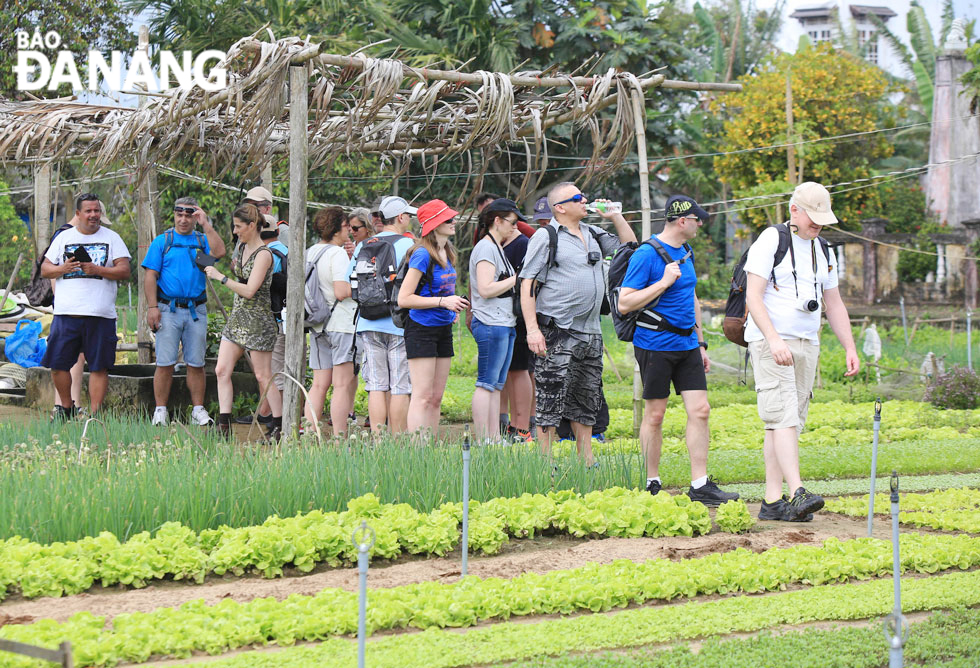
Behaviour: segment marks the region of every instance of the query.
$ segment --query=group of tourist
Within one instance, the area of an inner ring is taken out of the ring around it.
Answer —
[[[589,200],[573,182],[557,184],[535,204],[530,225],[515,201],[490,195],[477,197],[478,223],[468,264],[469,299],[457,294],[456,210],[438,199],[414,207],[399,195],[380,198],[371,209],[327,207],[314,214],[312,227],[319,240],[304,252],[330,313],[309,327],[308,346],[313,379],[304,411],[309,424],[320,422],[329,391],[329,421],[336,436],[347,433],[361,371],[368,397],[368,421],[372,430],[438,432],[442,399],[454,353],[453,325],[463,316],[479,348],[472,408],[474,430],[480,441],[531,440],[534,428],[544,454],[566,424],[587,467],[599,466],[592,454],[593,429],[603,414],[601,312],[607,297],[606,259],[623,248],[634,249],[618,293],[619,314],[638,313],[633,345],[641,375],[645,405],[640,437],[647,461],[647,489],[655,495],[661,488],[659,469],[663,421],[672,384],[688,413],[686,439],[691,461],[690,498],[715,506],[739,495],[721,490],[707,474],[709,405],[705,375],[710,369],[690,244],[709,216],[693,199],[678,194],[666,201],[664,230],[640,244],[622,212],[601,205],[597,213],[614,231],[585,222]],[[271,216],[272,194],[262,187],[251,189],[232,215],[236,244],[227,274],[214,265],[227,251],[207,214],[192,197],[175,200],[173,226],[153,240],[143,261],[149,326],[156,333],[155,424],[165,424],[174,366],[182,354],[192,401],[191,422],[202,425],[213,422],[203,405],[208,278],[234,293],[234,302],[221,336],[216,366],[219,412],[214,422],[222,433],[231,434],[233,398],[232,371],[246,350],[264,401],[258,412],[271,440],[281,436],[284,341],[282,309],[274,286],[289,251],[288,226]],[[760,518],[806,522],[824,501],[803,487],[798,464],[798,435],[804,425],[818,358],[821,306],[846,352],[847,376],[858,372],[858,358],[837,284],[836,259],[827,245],[815,243],[823,226],[836,223],[826,188],[807,182],[794,191],[786,230],[767,229],[752,246],[745,262],[748,317],[744,335],[754,366],[759,413],[765,428],[766,495]],[[52,369],[60,419],[70,418],[77,409],[71,398],[71,370],[82,354],[90,372],[91,411],[99,410],[115,355],[115,302],[117,282],[129,277],[129,253],[118,235],[101,225],[103,210],[96,195],[80,195],[71,227],[59,230],[44,257],[42,276],[55,280],[55,313],[44,364]],[[789,254],[777,250],[788,232]],[[784,480],[794,494],[782,495]]]

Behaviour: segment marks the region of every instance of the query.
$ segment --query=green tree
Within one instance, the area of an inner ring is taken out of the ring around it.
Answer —
[[[837,52],[827,43],[813,48],[803,48],[795,54],[780,54],[769,59],[756,75],[742,77],[743,91],[717,100],[712,107],[726,116],[719,150],[728,152],[787,142],[787,123],[785,111],[787,72],[791,80],[795,129],[802,141],[873,130],[881,117],[881,101],[889,90],[886,80],[879,69],[845,52]],[[871,176],[875,161],[890,155],[892,149],[887,137],[873,134],[836,141],[814,142],[806,145],[802,179],[821,182],[828,185],[853,181]],[[760,183],[788,179],[786,148],[734,153],[715,157],[714,164],[721,180],[731,187],[736,197],[747,197]],[[880,210],[881,202],[877,188],[863,188],[839,193],[834,197],[834,211],[845,227],[855,227],[860,219]],[[755,202],[748,202],[741,216],[750,227],[760,227],[766,223],[764,209],[748,208]]]
[[[20,289],[29,279],[33,265],[34,251],[30,233],[26,224],[17,214],[8,196],[3,194],[0,198],[0,237],[5,241],[0,247],[0,292],[4,289],[9,278],[14,268],[18,254],[23,253],[24,258],[14,283],[14,290]],[[8,188],[4,181],[0,179],[0,191],[4,191]]]
[[[40,0],[6,0],[0,15],[0,53],[5,54],[0,60],[0,97],[11,99],[30,99],[17,89],[16,75],[13,71],[17,53],[16,34],[22,30],[32,36],[37,29],[42,35],[50,31],[57,32],[62,40],[58,50],[69,50],[76,56],[83,82],[86,76],[83,63],[87,62],[87,54],[89,50],[102,51],[120,50],[125,53],[133,50],[136,38],[129,30],[129,19],[118,0],[66,0],[56,3]],[[58,91],[39,90],[30,92],[36,97],[55,97],[72,93],[65,85]],[[53,61],[53,53],[47,52],[48,57]]]

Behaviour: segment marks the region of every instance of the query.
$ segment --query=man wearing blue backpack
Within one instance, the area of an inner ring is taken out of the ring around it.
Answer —
[[[676,393],[681,396],[687,413],[686,440],[691,462],[691,485],[687,492],[691,499],[715,507],[739,495],[722,491],[706,474],[709,442],[709,407],[705,374],[711,369],[702,327],[700,307],[695,290],[697,280],[690,243],[709,214],[688,196],[676,195],[668,199],[665,210],[666,220],[663,231],[641,244],[629,259],[629,264],[619,292],[618,308],[621,313],[639,311],[633,336],[634,353],[640,368],[645,405],[640,437],[647,461],[647,490],[656,495],[662,488],[659,468],[662,446],[662,426],[672,382]]]
[[[212,421],[203,405],[205,386],[204,362],[207,330],[206,277],[195,260],[199,252],[219,259],[226,254],[225,244],[196,200],[190,196],[176,199],[174,206],[174,226],[153,240],[141,265],[145,268],[144,289],[148,305],[147,324],[156,334],[156,368],[153,382],[156,407],[152,419],[153,425],[165,425],[170,421],[167,407],[178,350],[181,346],[187,370],[187,384],[192,400],[191,422],[198,425],[207,425]],[[194,229],[199,223],[204,233]]]

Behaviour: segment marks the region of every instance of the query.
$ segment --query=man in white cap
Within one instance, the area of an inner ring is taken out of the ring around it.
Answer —
[[[407,428],[407,419],[412,387],[410,381],[403,329],[395,326],[390,315],[391,302],[398,297],[392,294],[392,280],[406,253],[415,244],[409,233],[412,218],[418,210],[401,197],[387,195],[378,206],[383,226],[379,233],[356,245],[347,272],[359,310],[356,330],[358,350],[365,352],[362,371],[368,396],[369,419],[373,431],[377,432],[386,426],[391,433],[404,432]]]
[[[747,276],[746,301],[749,314],[744,331],[753,365],[759,414],[764,424],[764,456],[766,471],[766,492],[759,519],[790,521],[808,521],[824,504],[824,499],[803,487],[799,471],[798,438],[805,424],[820,351],[821,306],[825,308],[828,322],[846,352],[846,376],[853,376],[859,371],[859,360],[851,331],[849,317],[838,288],[837,261],[828,244],[819,238],[822,228],[839,222],[831,209],[830,195],[826,188],[816,182],[806,182],[797,186],[790,201],[790,222],[767,228],[751,246],[744,267]],[[791,499],[783,495],[784,480],[792,494]],[[781,260],[775,262],[778,250]]]

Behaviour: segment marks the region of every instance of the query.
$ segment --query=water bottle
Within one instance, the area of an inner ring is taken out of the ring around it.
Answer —
[[[587,211],[590,213],[622,213],[622,202],[592,202],[587,205]]]

